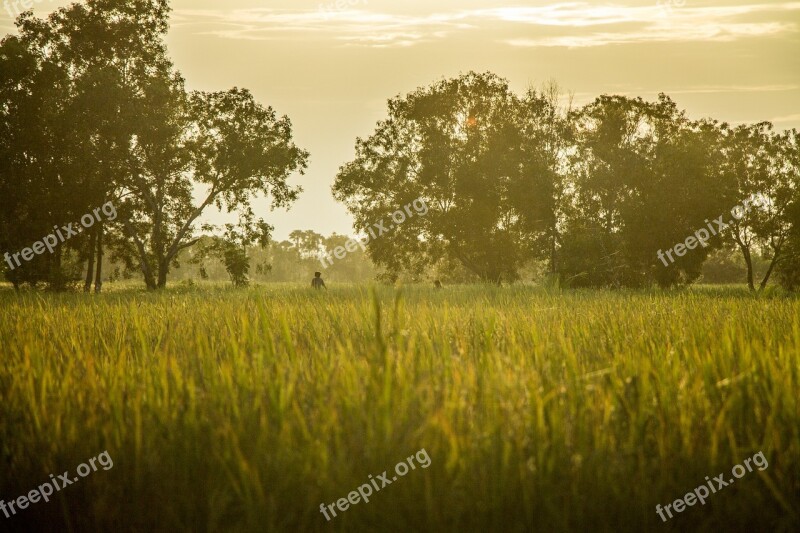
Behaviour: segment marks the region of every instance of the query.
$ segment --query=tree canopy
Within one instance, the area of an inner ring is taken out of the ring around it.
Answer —
[[[690,120],[666,94],[653,101],[605,94],[577,110],[559,103],[558,89],[552,84],[517,96],[506,81],[490,73],[468,73],[389,100],[388,115],[369,138],[356,140],[356,158],[341,167],[333,187],[335,197],[346,204],[361,231],[412,198],[423,198],[432,211],[369,245],[370,257],[393,277],[421,271],[436,264],[459,264],[478,279],[493,282],[517,280],[526,262],[546,261],[549,272],[570,286],[668,286],[696,281],[709,254],[723,247],[737,247],[748,267],[750,287],[754,288],[751,253],[769,256],[770,266],[759,286],[763,289],[775,267],[788,268],[787,242],[793,227],[789,206],[797,204],[800,173],[796,132],[775,133],[768,123],[735,127],[710,119]],[[734,208],[757,193],[768,199],[764,204],[738,213]],[[723,215],[726,230],[717,232],[711,221]],[[671,262],[659,260],[664,251],[670,251]]]
[[[189,92],[168,57],[164,40],[168,27],[168,0],[92,0],[57,10],[44,21],[24,12],[17,20],[19,35],[4,38],[0,45],[0,243],[5,250],[19,249],[49,233],[54,225],[69,223],[110,201],[120,212],[116,222],[102,221],[78,238],[59,245],[53,254],[42,254],[26,266],[5,273],[13,283],[44,281],[57,288],[80,275],[82,262],[88,261],[87,290],[95,267],[98,291],[104,246],[110,246],[116,257],[140,270],[149,289],[164,287],[178,252],[197,243],[198,218],[210,206],[239,214],[239,233],[246,244],[267,241],[272,227],[257,215],[252,201],[260,194],[269,197],[272,208],[290,205],[302,189],[287,185],[288,176],[305,170],[309,154],[293,144],[291,122],[258,102],[245,88],[214,92]],[[199,202],[193,197],[198,189],[205,192]],[[72,262],[70,268],[61,263],[68,257]]]

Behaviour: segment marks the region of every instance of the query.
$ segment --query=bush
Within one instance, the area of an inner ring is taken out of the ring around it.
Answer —
[[[231,243],[227,243],[223,246],[222,257],[227,271],[233,284],[237,287],[243,287],[249,284],[248,274],[250,269],[249,258],[246,253],[246,249],[235,244]]]

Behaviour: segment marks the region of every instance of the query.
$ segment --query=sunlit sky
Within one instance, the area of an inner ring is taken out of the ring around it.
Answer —
[[[268,212],[265,201],[258,202],[259,212],[276,227],[275,238],[284,239],[293,229],[312,229],[323,234],[352,232],[351,217],[332,197],[330,188],[338,167],[353,157],[355,137],[369,135],[386,112],[386,99],[438,80],[470,71],[491,71],[505,78],[519,92],[553,79],[581,105],[606,92],[654,99],[658,92],[666,92],[694,118],[708,116],[734,123],[771,120],[778,129],[800,128],[800,1],[667,0],[576,2],[489,0],[277,0],[174,0],[169,45],[172,59],[185,78],[189,89],[222,90],[235,86],[249,88],[261,102],[292,118],[296,142],[312,154],[307,173],[291,180],[306,190],[289,211]],[[40,0],[33,7],[41,15],[69,2]],[[13,31],[5,3],[0,10],[0,28],[3,34]],[[218,223],[224,218],[212,214],[207,219]]]

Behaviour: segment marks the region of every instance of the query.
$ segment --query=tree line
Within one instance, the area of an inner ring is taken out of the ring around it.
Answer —
[[[245,249],[233,246],[223,238],[206,236],[194,247],[179,254],[178,261],[182,267],[172,276],[177,280],[193,280],[197,279],[218,281],[227,279],[236,286],[247,286],[250,281],[295,283],[308,284],[312,272],[321,271],[327,280],[336,283],[366,283],[375,279],[377,271],[367,254],[358,248],[332,263],[321,260],[321,253],[345,246],[350,237],[336,234],[325,236],[311,230],[296,230],[291,232],[286,240],[271,239],[267,246],[256,246]],[[206,253],[218,247],[228,249],[228,254]]]
[[[553,84],[516,95],[504,80],[491,73],[467,73],[389,100],[387,116],[367,139],[356,139],[356,156],[339,169],[332,189],[335,198],[347,206],[360,233],[419,197],[430,207],[425,217],[415,217],[368,244],[368,253],[384,280],[419,279],[439,271],[455,280],[503,283],[530,277],[540,264],[546,276],[568,286],[665,287],[695,282],[710,255],[738,253],[746,268],[744,279],[752,290],[763,289],[774,274],[789,289],[800,284],[800,148],[797,131],[775,131],[770,123],[732,125],[712,119],[692,120],[664,93],[655,101],[604,94],[583,107],[574,107]],[[18,35],[7,35],[0,43],[0,250],[21,251],[62,225],[111,202],[119,213],[17,268],[3,271],[13,285],[45,283],[58,290],[79,279],[87,290],[100,290],[109,254],[128,271],[138,271],[149,290],[162,288],[182,257],[217,257],[236,284],[246,282],[253,247],[269,245],[273,228],[255,212],[254,198],[266,196],[272,208],[290,206],[302,191],[286,182],[293,173],[304,174],[310,154],[293,143],[291,120],[256,101],[249,90],[238,88],[217,92],[189,91],[169,58],[164,40],[169,24],[168,0],[90,0],[60,9],[43,21],[26,12],[17,19]],[[724,214],[730,226],[666,265],[658,256]],[[294,252],[310,265],[327,247],[319,235],[295,233]],[[199,217],[210,207],[237,214],[239,222],[218,227],[198,224]],[[756,194],[767,200],[740,218],[728,218],[731,209]],[[765,262],[763,273],[753,266]]]
[[[391,280],[408,273],[419,275],[434,266],[463,271],[477,279],[495,283],[516,281],[525,265],[533,261],[545,262],[548,274],[564,285],[621,287],[672,286],[697,281],[708,255],[723,249],[738,251],[746,267],[745,280],[752,291],[765,288],[775,270],[786,287],[795,287],[800,269],[800,145],[796,130],[778,132],[767,122],[734,126],[711,119],[692,120],[664,93],[655,101],[604,94],[582,108],[563,102],[554,83],[519,95],[510,90],[508,82],[490,73],[468,73],[390,100],[387,115],[369,138],[356,140],[356,158],[341,167],[333,187],[336,198],[346,203],[360,230],[412,198],[425,198],[431,212],[408,222],[370,247],[370,255]],[[687,253],[680,248],[674,262],[659,261],[658,256],[722,216],[727,227]],[[730,216],[731,209],[754,196],[765,199],[758,208]],[[754,260],[766,259],[767,269],[757,280]]]

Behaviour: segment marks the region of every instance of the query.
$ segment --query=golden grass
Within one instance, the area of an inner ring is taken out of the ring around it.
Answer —
[[[0,514],[0,527],[61,531],[582,531],[796,531],[800,526],[800,304],[790,297],[753,297],[741,291],[623,292],[585,291],[552,293],[530,288],[461,287],[435,292],[426,287],[376,288],[343,287],[320,293],[283,286],[242,290],[218,288],[174,289],[157,295],[128,290],[98,296],[0,293],[0,400],[2,404],[0,498],[11,500],[106,449],[114,460],[114,469],[97,472],[58,493],[54,502],[36,504],[9,520]],[[721,472],[762,450],[770,463],[663,525],[654,506],[669,503]],[[320,502],[331,503],[423,447],[433,459],[430,468],[416,470],[327,523],[319,511]]]

